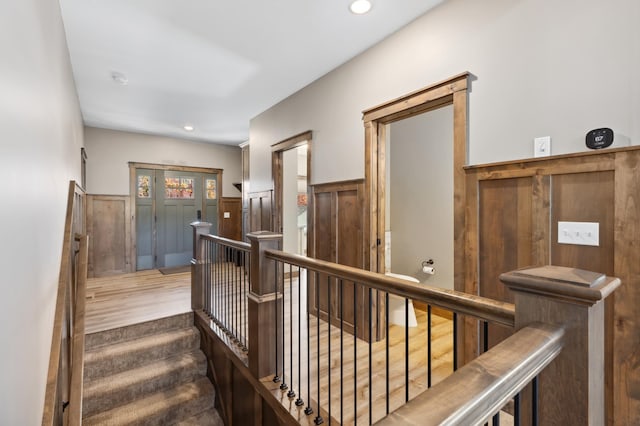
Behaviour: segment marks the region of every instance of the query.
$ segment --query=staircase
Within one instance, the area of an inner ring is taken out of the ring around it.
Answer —
[[[206,375],[206,358],[199,348],[200,335],[193,325],[193,313],[189,313],[92,334],[86,335],[83,405],[83,425],[209,425],[222,426],[223,422],[214,407],[214,389]]]

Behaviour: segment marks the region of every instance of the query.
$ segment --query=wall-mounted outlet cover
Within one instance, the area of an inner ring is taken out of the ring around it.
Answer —
[[[543,157],[551,155],[551,136],[546,136],[544,137],[538,137],[534,139],[534,157]]]

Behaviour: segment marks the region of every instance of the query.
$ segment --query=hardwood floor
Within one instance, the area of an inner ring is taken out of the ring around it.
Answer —
[[[388,339],[370,344],[340,330],[340,327],[320,319],[318,343],[318,325],[316,317],[310,315],[308,328],[304,311],[302,324],[297,324],[298,304],[298,278],[285,282],[284,317],[284,357],[280,357],[278,370],[281,377],[284,363],[284,378],[289,388],[282,391],[270,376],[261,380],[301,424],[312,424],[319,410],[326,423],[354,424],[356,413],[358,423],[372,423],[386,416],[388,402],[390,412],[404,404],[407,395],[410,400],[427,389],[427,320],[425,311],[416,310],[418,326],[409,328],[409,339],[406,345],[404,326],[390,325]],[[106,277],[89,279],[87,287],[86,322],[86,334],[169,316],[190,311],[190,272],[166,275],[155,270]],[[444,315],[433,314],[431,341],[432,385],[452,373],[452,320]],[[237,300],[238,295],[231,285],[228,298],[219,292],[213,294],[223,302],[216,305],[226,306],[226,299]],[[315,413],[308,416],[302,411],[310,404]],[[305,401],[300,408],[294,404],[299,396]],[[297,393],[294,397],[286,396],[291,388]],[[298,339],[302,342],[298,364]],[[405,364],[406,347],[409,354],[409,363]],[[278,329],[281,334],[283,321],[279,320]],[[240,315],[245,318],[246,303]],[[308,339],[311,349],[307,353],[306,344]],[[387,359],[390,368],[387,374]],[[290,316],[291,307],[294,315]]]
[[[87,334],[147,321],[191,311],[191,276],[190,272],[166,275],[161,274],[158,270],[148,270],[133,273],[88,279],[86,295],[86,326],[85,330]]]

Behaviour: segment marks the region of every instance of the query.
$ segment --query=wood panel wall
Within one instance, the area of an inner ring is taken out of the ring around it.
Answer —
[[[273,231],[273,190],[267,191],[248,193],[249,226],[249,232],[264,231]]]
[[[238,241],[242,239],[242,197],[222,197],[220,200],[220,204],[218,209],[219,213],[219,235],[222,237],[232,239]],[[224,217],[227,212],[229,217]]]
[[[362,180],[315,185],[312,186],[312,209],[308,234],[310,251],[309,256],[318,259],[354,267],[366,269],[365,265],[367,252],[364,245],[365,221],[364,200],[364,184]],[[344,282],[340,283],[335,280],[330,280],[330,292],[325,291],[328,277],[321,274],[317,277],[312,276],[310,283],[310,301],[311,311],[315,314],[319,311],[322,318],[330,317],[333,323],[340,324],[339,296],[342,291],[344,323],[345,330],[353,334],[355,322],[358,337],[368,340],[368,317],[369,291],[353,282]],[[373,305],[372,318],[374,338],[378,337],[376,326],[378,317],[378,295],[373,291]],[[317,298],[315,285],[316,277],[323,285],[319,288],[323,289]]]
[[[87,195],[87,233],[89,237],[89,256],[88,277],[97,277],[121,273],[131,272],[131,221],[130,196],[104,195]]]
[[[623,283],[606,305],[605,379],[607,387],[607,424],[623,425],[640,424],[640,305],[640,200],[640,146],[621,149],[582,153],[470,167],[466,168],[467,207],[466,212],[465,283],[460,290],[500,300],[513,301],[512,297],[498,279],[500,273],[527,266],[551,264],[591,270],[619,277]],[[558,221],[599,222],[600,246],[558,244]],[[467,320],[464,358],[469,360],[478,353],[477,325]],[[508,330],[491,329],[489,337],[492,345],[509,334]]]

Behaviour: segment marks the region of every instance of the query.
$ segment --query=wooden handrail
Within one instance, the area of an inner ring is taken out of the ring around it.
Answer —
[[[479,319],[512,327],[514,323],[515,308],[513,304],[498,301],[457,291],[421,285],[405,280],[387,276],[386,275],[293,254],[277,250],[266,250],[264,255],[268,258],[300,266],[331,275],[344,280],[356,282],[377,290],[388,292],[392,294],[428,303],[460,314],[469,315]]]
[[[69,366],[62,360],[63,354],[63,329],[68,322],[72,323],[74,328],[71,345],[70,356],[73,360],[75,342],[76,336],[79,340],[84,340],[84,319],[79,317],[71,318],[71,312],[80,311],[75,313],[84,315],[84,293],[80,305],[75,303],[84,290],[78,285],[74,290],[72,281],[74,263],[72,260],[74,247],[75,225],[81,227],[80,231],[84,233],[84,191],[74,181],[70,181],[68,191],[60,270],[56,298],[51,345],[42,418],[42,425],[51,426],[63,423],[63,403],[68,401],[61,401],[66,395],[59,394],[62,389],[61,383],[72,384],[71,372],[63,369]],[[86,277],[86,261],[88,257],[88,246],[84,246],[87,258],[81,253],[85,260],[84,268],[82,266],[77,270]],[[75,202],[77,195],[81,203],[78,207]],[[80,216],[76,215],[76,206],[80,211]],[[76,300],[69,300],[70,295],[75,296]],[[81,325],[83,330],[78,330]],[[70,417],[66,416],[68,422]]]
[[[436,425],[481,425],[497,412],[527,384],[543,370],[562,351],[564,331],[563,327],[538,323],[529,325],[483,354],[377,423],[377,425],[419,425],[423,426]]]
[[[251,250],[251,245],[248,243],[234,240],[230,239],[209,234],[202,234],[201,236],[203,239],[213,241],[229,247],[235,248],[240,250],[247,251],[247,252]]]
[[[77,290],[75,303],[74,316],[73,347],[71,371],[71,386],[70,390],[68,422],[69,426],[78,426],[82,424],[82,407],[84,360],[85,338],[85,315],[86,289],[88,262],[88,235],[83,235],[78,238],[80,243],[77,272]]]

